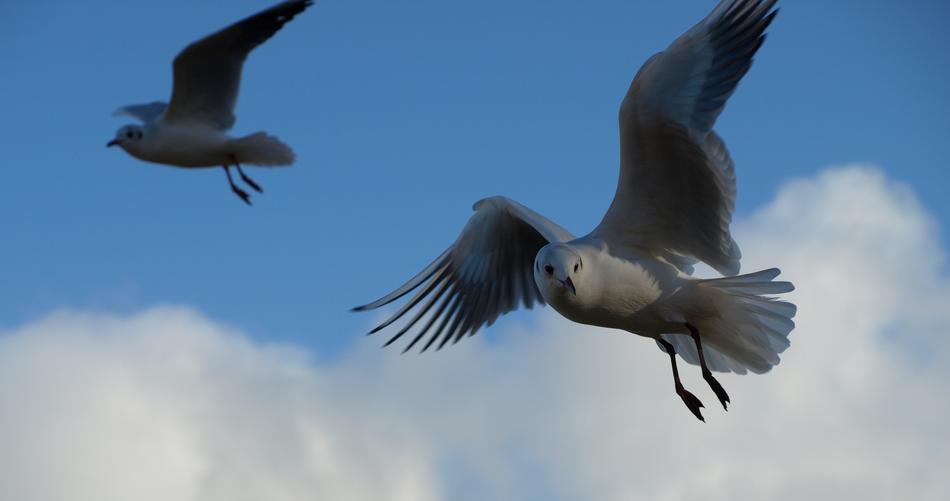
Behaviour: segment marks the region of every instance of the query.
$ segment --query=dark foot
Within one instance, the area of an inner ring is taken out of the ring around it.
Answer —
[[[252,205],[250,199],[249,195],[244,191],[236,186],[233,181],[230,171],[230,165],[223,165],[222,167],[226,174],[228,182],[233,192],[240,198],[248,205]],[[241,173],[242,177],[244,176],[242,171]],[[240,173],[240,167],[236,167],[238,168]]]
[[[236,186],[232,186],[232,191],[248,205],[252,205],[249,194]]]
[[[700,400],[694,395],[681,386],[677,386],[676,392],[681,398],[689,410],[701,421],[706,422],[699,409],[705,407]]]
[[[703,377],[712,389],[718,398],[725,410],[728,410],[727,405],[730,401],[729,396],[719,382],[712,376],[711,372],[704,372]]]
[[[230,156],[231,163],[238,171],[240,176],[243,181],[253,189],[259,193],[263,193],[262,189],[255,181],[245,174],[237,158],[233,155]]]
[[[243,171],[239,169],[239,173],[241,178],[246,184],[259,193],[263,193],[262,188],[253,180],[249,177],[243,173]]]

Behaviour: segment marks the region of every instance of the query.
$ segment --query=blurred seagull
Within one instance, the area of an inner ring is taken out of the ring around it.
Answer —
[[[729,232],[736,192],[734,167],[723,141],[711,128],[765,38],[764,31],[776,15],[775,0],[724,0],[702,21],[642,65],[620,107],[621,158],[620,177],[614,200],[598,227],[580,239],[539,214],[508,198],[494,197],[481,200],[455,243],[412,279],[385,297],[353,310],[360,311],[378,308],[419,289],[400,309],[370,333],[384,329],[418,305],[412,318],[385,344],[390,345],[424,319],[406,351],[431,332],[421,351],[438,342],[437,348],[471,334],[521,305],[549,304],[564,317],[579,323],[624,330],[652,339],[670,357],[675,391],[694,415],[702,421],[701,401],[681,385],[675,355],[701,368],[703,377],[726,409],[730,397],[710,372],[765,373],[779,362],[779,354],[788,347],[796,306],[771,296],[794,290],[792,283],[773,280],[781,273],[775,268],[739,276],[740,251]],[[695,262],[703,261],[726,277],[713,279],[691,278]]]
[[[285,24],[312,4],[312,0],[294,0],[283,2],[193,43],[179,53],[173,63],[174,82],[170,105],[162,102],[125,106],[117,110],[114,116],[125,115],[141,120],[142,125],[126,125],[118,130],[115,138],[107,143],[107,147],[118,146],[134,157],[151,162],[189,168],[222,166],[225,172],[232,191],[250,206],[250,195],[234,184],[229,167],[235,167],[243,181],[257,192],[262,193],[262,188],[242,171],[241,164],[265,166],[283,166],[292,164],[295,158],[293,151],[278,139],[262,131],[240,138],[231,138],[226,133],[235,123],[234,108],[238,94],[243,63],[250,52],[275,34]]]

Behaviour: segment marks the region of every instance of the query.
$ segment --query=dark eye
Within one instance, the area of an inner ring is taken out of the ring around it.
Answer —
[[[551,274],[553,274],[554,270],[553,266],[549,265],[545,265],[544,268],[545,272],[550,275]]]
[[[579,265],[580,264],[575,264],[573,270],[574,268],[574,272],[577,272]]]
[[[127,131],[125,135],[128,139],[132,139],[133,137],[133,132],[131,131]]]

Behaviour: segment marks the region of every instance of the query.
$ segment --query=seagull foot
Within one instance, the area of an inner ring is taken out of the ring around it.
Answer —
[[[239,173],[241,178],[246,184],[259,193],[263,193],[262,188],[252,179],[249,176],[245,175],[243,171],[239,169]]]
[[[705,422],[705,420],[701,413],[700,408],[704,407],[701,401],[694,395],[681,386],[677,386],[676,392],[681,398],[689,410],[701,421]]]
[[[229,157],[232,165],[236,168],[241,178],[246,184],[259,193],[263,193],[262,188],[255,181],[245,174],[240,164],[240,163],[235,155],[230,155]]]
[[[727,393],[718,381],[712,376],[711,372],[704,372],[703,377],[714,392],[723,406],[724,410],[728,410],[727,404],[730,403],[730,399]]]
[[[235,186],[232,186],[232,191],[241,199],[248,205],[250,206],[252,205],[249,194],[243,190]]]

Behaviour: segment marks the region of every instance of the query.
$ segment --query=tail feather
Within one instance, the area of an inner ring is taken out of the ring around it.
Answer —
[[[759,373],[767,372],[780,361],[779,354],[789,347],[788,335],[796,326],[792,320],[797,310],[796,305],[769,296],[794,291],[793,283],[772,281],[781,272],[774,268],[749,274],[723,278],[696,281],[694,290],[699,296],[700,301],[712,305],[711,312],[690,320],[700,332],[704,355],[708,367],[714,371],[744,374],[748,371]],[[673,345],[676,352],[687,362],[698,366],[699,360],[695,344],[689,336],[681,334],[665,334],[660,337]]]
[[[242,164],[262,166],[284,166],[291,165],[295,159],[295,155],[291,148],[275,137],[263,132],[258,132],[244,137],[232,140],[231,144],[233,153]]]
[[[794,291],[794,286],[791,282],[781,281],[777,282],[771,281],[781,273],[777,267],[748,274],[722,278],[701,280],[700,283],[728,291],[736,295],[751,296],[766,294],[779,294]]]

